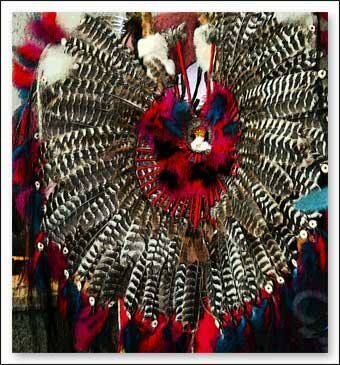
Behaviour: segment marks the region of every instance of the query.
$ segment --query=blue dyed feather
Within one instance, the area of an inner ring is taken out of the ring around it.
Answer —
[[[180,101],[182,102],[177,102],[173,107],[171,115],[174,120],[175,120],[177,126],[181,129],[182,129],[186,127],[188,122],[192,119],[191,113],[189,105],[186,101]]]
[[[268,299],[263,299],[263,301],[257,306],[254,305],[252,309],[252,315],[250,319],[250,323],[254,331],[259,331],[262,329],[263,325],[263,318],[265,310],[268,304]]]
[[[182,102],[177,102],[173,107],[171,114],[172,119],[165,119],[164,123],[167,129],[174,134],[179,137],[183,137],[183,132],[182,132],[187,126],[188,122],[192,119],[189,104],[185,101],[180,101]]]
[[[182,137],[182,132],[179,126],[173,121],[168,119],[164,121],[164,124],[168,130],[174,134],[179,137]]]
[[[318,191],[314,191],[307,195],[302,197],[295,202],[295,208],[304,212],[325,211],[328,207],[328,187],[326,187]]]
[[[50,276],[48,263],[46,255],[42,252],[38,260],[36,267],[32,276],[31,283],[32,286],[37,289],[41,292],[45,292],[49,287],[50,283]]]
[[[61,292],[61,295],[68,300],[68,314],[71,319],[72,322],[74,323],[76,320],[80,311],[82,302],[81,301],[81,295],[75,284],[69,280],[68,280],[63,288]]]
[[[140,332],[136,324],[131,322],[130,320],[128,324],[126,327],[123,332],[123,337],[125,352],[132,353],[134,353],[138,352],[138,346],[141,336]]]
[[[21,55],[17,55],[17,56],[19,63],[20,63],[24,66],[28,68],[36,68],[37,66],[37,62],[33,61],[27,59]]]
[[[217,94],[214,99],[208,112],[206,118],[213,126],[221,119],[225,111],[226,106],[226,102],[225,98],[221,95]]]
[[[237,346],[238,342],[237,334],[235,330],[233,329],[231,324],[229,324],[223,331],[220,337],[218,338],[216,346],[216,352],[219,353],[227,353],[234,352]]]
[[[109,311],[108,317],[100,333],[96,337],[91,347],[94,352],[104,352],[100,350],[103,344],[104,346],[106,342],[107,344],[108,342],[109,346],[112,346],[111,340],[112,341],[113,320],[114,317],[112,308],[110,308]]]
[[[238,131],[238,127],[239,123],[237,122],[230,122],[230,123],[223,127],[223,132],[224,134],[235,135]]]
[[[31,140],[27,140],[27,141],[20,145],[15,148],[12,153],[12,160],[13,162],[18,158],[24,153],[25,153],[29,152],[31,143]]]
[[[302,289],[308,286],[308,283],[314,287],[314,283],[316,286],[316,282],[320,277],[320,272],[318,262],[318,255],[313,246],[309,241],[303,244],[301,252],[301,263],[303,270],[299,273],[298,280],[299,286],[300,284]]]
[[[246,325],[246,320],[243,315],[236,329],[237,336],[237,340],[238,344],[240,347],[244,347],[246,342],[246,341],[244,333]]]
[[[42,194],[38,191],[34,190],[30,196],[29,201],[27,205],[27,214],[29,218],[30,216],[30,221],[33,237],[36,237],[40,230],[41,223],[43,215],[42,208]]]
[[[172,338],[171,327],[171,323],[170,320],[164,328],[162,332],[162,335],[165,340],[170,344],[172,343]]]
[[[19,97],[23,100],[27,100],[29,96],[30,90],[29,88],[22,88],[18,89],[19,91]]]

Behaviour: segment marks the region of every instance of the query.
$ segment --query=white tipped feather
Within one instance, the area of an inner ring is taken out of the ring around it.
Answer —
[[[73,32],[81,23],[84,13],[80,12],[61,12],[56,14],[56,23],[65,31],[69,34]]]
[[[210,63],[211,47],[211,43],[208,43],[209,35],[212,30],[212,26],[209,24],[205,24],[195,29],[194,34],[194,42],[196,54],[196,58],[198,65],[202,68],[203,72],[208,71]]]
[[[166,72],[170,75],[175,75],[175,66],[174,61],[168,58],[168,46],[166,40],[161,34],[157,33],[148,36],[139,40],[137,45],[139,58],[143,58],[143,63],[145,64],[152,61],[152,59],[156,58],[165,66]],[[150,75],[149,71],[148,73],[149,77]]]
[[[64,48],[60,45],[54,45],[56,46],[48,45],[44,50],[42,54],[39,62],[38,71],[38,80],[44,84],[49,85],[54,83],[59,80],[66,78],[72,68],[75,61],[73,57],[69,55],[64,53]]]

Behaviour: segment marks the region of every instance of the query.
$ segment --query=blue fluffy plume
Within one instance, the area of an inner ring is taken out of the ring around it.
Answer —
[[[226,103],[226,102],[225,98],[221,95],[217,94],[215,97],[214,101],[213,101],[209,110],[206,117],[210,124],[215,125],[222,117],[225,111]]]
[[[265,310],[268,304],[268,299],[265,299],[257,306],[254,305],[252,309],[252,314],[250,319],[250,323],[254,331],[256,331],[256,332],[261,330],[263,326],[263,318]]]
[[[19,97],[23,100],[27,100],[29,96],[30,90],[29,88],[20,88],[19,91]]]
[[[138,352],[138,346],[141,336],[140,332],[136,324],[131,321],[130,320],[123,332],[123,337],[125,352],[130,353],[134,353]]]
[[[320,272],[318,262],[318,255],[312,243],[307,242],[303,244],[301,252],[301,263],[302,269],[299,273],[298,280],[298,284],[303,288],[307,288],[308,286],[315,287],[316,283],[320,278]]]
[[[237,334],[238,344],[240,347],[244,347],[246,343],[246,340],[244,332],[245,330],[246,324],[246,320],[243,315],[236,329]]]
[[[81,296],[80,292],[72,281],[68,280],[63,288],[61,292],[61,295],[68,300],[68,315],[72,322],[74,323],[76,320],[78,316],[79,312],[81,308]]]
[[[179,137],[182,137],[182,132],[178,124],[175,122],[171,120],[168,119],[164,121],[164,123],[167,129],[174,134]]]
[[[42,196],[40,192],[34,190],[30,196],[29,201],[26,208],[27,214],[31,226],[32,232],[33,237],[36,237],[40,230],[41,223],[43,215],[42,206]]]
[[[49,279],[50,281],[50,275],[48,263],[46,255],[43,253],[41,253],[31,279],[31,286],[35,288],[42,292],[44,292],[48,289],[50,284]]]
[[[22,156],[23,153],[25,153],[29,152],[31,143],[31,140],[27,140],[26,142],[18,146],[13,150],[12,154],[12,158],[13,162],[21,156]]]
[[[295,202],[295,208],[304,212],[307,212],[322,211],[326,210],[328,206],[328,187],[326,187],[319,191],[310,192],[312,193],[302,197]]]
[[[235,135],[238,131],[238,127],[239,123],[237,122],[231,122],[229,123],[223,127],[223,132],[224,134]]]
[[[183,137],[183,132],[182,132],[187,126],[188,122],[192,119],[190,109],[188,103],[185,101],[180,101],[182,102],[177,102],[173,107],[171,114],[172,119],[165,119],[164,123],[167,129],[174,134],[179,137]]]
[[[237,347],[238,343],[237,333],[231,324],[228,324],[217,341],[216,348],[216,352],[221,353],[227,353],[234,352]]]

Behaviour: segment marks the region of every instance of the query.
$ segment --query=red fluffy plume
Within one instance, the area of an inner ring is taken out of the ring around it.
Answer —
[[[99,307],[95,308],[88,304],[81,309],[74,328],[75,345],[75,349],[80,352],[87,351],[91,344],[100,333],[108,317],[108,308],[106,307],[103,309]]]
[[[16,48],[16,53],[21,56],[30,61],[33,62],[37,63],[39,61],[43,48],[32,42],[28,42]]]
[[[215,352],[217,340],[220,334],[220,329],[216,326],[214,317],[209,313],[205,311],[202,319],[199,320],[197,331],[195,337],[195,352],[202,353],[211,353]]]
[[[25,67],[20,64],[14,60],[13,61],[13,65],[12,78],[14,86],[18,87],[19,88],[30,88],[32,83],[34,79],[34,71],[31,69]]]
[[[65,35],[64,31],[60,27],[56,22],[56,12],[48,12],[42,13],[41,19],[34,20],[28,24],[28,31],[34,35],[37,38],[47,44],[52,43],[54,44],[59,42]]]

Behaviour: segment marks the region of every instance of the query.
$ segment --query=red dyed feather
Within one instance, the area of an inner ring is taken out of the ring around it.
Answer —
[[[163,332],[168,323],[166,316],[160,314],[157,318],[158,324],[154,329],[151,324],[153,320],[151,319],[143,319],[142,315],[137,315],[135,320],[139,325],[139,329],[141,334],[141,338],[138,347],[138,352],[156,353],[168,352],[168,343],[164,337]]]
[[[36,38],[42,41],[47,44],[50,43],[54,44],[59,42],[65,36],[65,32],[56,24],[56,12],[45,12],[47,13],[42,13],[41,18],[37,20],[34,20],[28,24],[28,32],[33,34]]]
[[[87,351],[91,344],[100,333],[108,317],[109,312],[107,306],[103,309],[99,307],[95,308],[87,304],[81,308],[79,315],[75,324],[74,331],[75,345],[75,349],[80,352]]]
[[[170,315],[171,329],[171,334],[172,342],[175,343],[176,343],[184,332],[184,331],[182,323],[175,320],[175,315],[174,313],[171,317]]]
[[[216,345],[218,338],[220,335],[220,329],[216,326],[214,317],[209,313],[205,311],[202,319],[199,320],[197,329],[195,337],[195,352],[202,353],[211,353],[215,352]]]
[[[32,42],[28,42],[20,46],[16,47],[16,52],[21,56],[30,61],[34,62],[38,62],[40,58],[43,48]]]
[[[32,140],[29,147],[29,151],[27,153],[25,152],[13,161],[13,173],[12,180],[14,185],[22,186],[26,186],[32,184],[32,180],[35,174],[39,168],[38,166],[39,156],[39,152],[40,146],[37,140]],[[19,209],[23,208],[21,206]]]
[[[25,185],[27,180],[28,180],[27,176],[32,174],[29,174],[29,171],[26,170],[27,166],[27,160],[26,156],[19,156],[13,164],[13,173],[12,177],[13,185],[18,185],[22,186]],[[22,210],[22,205],[19,204],[19,210],[23,211]]]
[[[318,253],[319,259],[319,265],[321,272],[325,273],[327,270],[327,258],[326,245],[325,241],[321,235],[322,234],[318,234],[316,240],[315,248],[317,253]]]
[[[13,64],[12,77],[13,85],[19,88],[30,88],[33,81],[35,77],[34,75],[34,71],[31,69],[25,67],[20,64],[14,60],[13,59]]]
[[[16,208],[18,212],[20,217],[23,221],[23,222],[27,224],[28,222],[27,218],[26,209],[28,203],[31,195],[34,189],[35,188],[30,187],[22,191],[17,195],[16,200]]]
[[[26,267],[25,278],[26,283],[29,283],[34,274],[35,271],[40,257],[42,253],[41,251],[37,250],[36,249],[28,262]]]
[[[20,145],[24,143],[24,142],[27,138],[27,130],[29,130],[30,125],[30,121],[29,117],[30,111],[29,107],[25,107],[25,108],[22,113],[21,116],[19,123],[19,128],[17,128],[17,130],[13,129],[13,135],[12,133],[13,141],[13,147],[19,146]],[[13,122],[13,128],[16,127]]]
[[[63,282],[60,283],[59,288],[59,292],[57,302],[58,310],[63,320],[65,320],[67,316],[68,308],[68,300],[61,294],[63,289],[67,282],[68,281],[64,279]]]
[[[45,254],[47,258],[50,271],[50,274],[52,279],[60,281],[64,279],[64,271],[67,267],[67,257],[63,254],[62,250],[59,250],[57,245],[53,242],[49,242],[49,243],[45,248]]]

